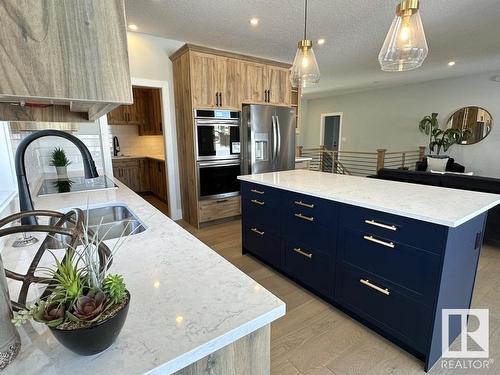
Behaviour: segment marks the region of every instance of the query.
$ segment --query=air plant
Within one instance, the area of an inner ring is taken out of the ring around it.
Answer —
[[[124,235],[130,223],[126,225],[117,241],[113,245],[110,256],[101,260],[99,256],[99,248],[103,240],[113,228],[109,227],[106,231],[102,231],[102,222],[94,229],[89,226],[88,213],[88,208],[86,218],[83,224],[83,230],[77,246],[67,248],[62,262],[53,254],[55,261],[55,268],[40,267],[48,276],[47,280],[48,286],[45,294],[38,300],[27,308],[18,312],[11,321],[18,326],[31,319],[44,323],[51,327],[56,327],[65,322],[84,322],[89,323],[98,322],[102,315],[111,308],[124,302],[128,295],[122,275],[107,274],[114,255],[124,243],[126,239]]]

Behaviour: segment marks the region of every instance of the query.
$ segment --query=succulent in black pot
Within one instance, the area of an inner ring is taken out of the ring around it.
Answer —
[[[28,308],[17,312],[13,319],[15,325],[20,325],[30,319],[46,324],[58,341],[68,349],[80,355],[92,355],[102,352],[112,345],[118,336],[126,320],[131,298],[121,275],[107,274],[113,256],[124,240],[118,240],[112,250],[110,258],[100,259],[98,251],[100,244],[99,228],[93,232],[84,227],[78,246],[70,246],[66,250],[64,258],[60,261],[54,254],[55,264],[54,268],[42,268],[47,274],[49,284],[43,296]]]

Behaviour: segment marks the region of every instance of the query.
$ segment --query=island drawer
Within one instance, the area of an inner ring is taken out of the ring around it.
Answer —
[[[284,238],[293,241],[303,243],[324,252],[331,253],[335,251],[336,242],[337,216],[337,205],[333,202],[328,201],[295,193],[284,193],[282,199],[284,207],[282,217],[282,234]]]
[[[281,190],[273,188],[263,185],[249,183],[245,182],[241,182],[241,194],[250,199],[265,200],[268,205],[278,206],[280,198]]]
[[[243,218],[256,224],[268,231],[278,234],[280,230],[280,215],[279,192],[275,189],[268,188],[264,186],[246,184],[242,184],[242,193],[241,200]],[[252,191],[258,191],[256,193]]]
[[[340,236],[338,255],[338,259],[346,263],[359,267],[414,293],[413,297],[426,304],[432,305],[437,287],[441,261],[441,257],[437,254],[412,247],[380,236],[376,236],[369,232],[364,232],[346,228]]]
[[[364,232],[369,232],[376,236],[380,236],[392,241],[395,241],[419,248],[440,254],[443,251],[447,232],[447,228],[443,226],[400,216],[354,206],[342,204],[339,211],[340,224],[344,227],[352,227]]]
[[[279,238],[270,233],[263,228],[246,222],[243,228],[242,235],[243,247],[248,251],[277,268],[281,268],[282,264],[281,257],[281,247]]]
[[[289,275],[315,290],[330,297],[333,297],[334,270],[333,257],[329,254],[308,247],[302,246],[295,242],[283,241],[284,265],[284,269]]]
[[[424,352],[427,344],[431,329],[432,317],[430,308],[411,299],[390,286],[386,281],[372,274],[361,269],[343,264],[338,270],[336,288],[336,299],[338,303],[393,336],[420,352]]]
[[[307,221],[311,218],[314,223],[328,227],[332,227],[336,224],[334,222],[337,212],[337,206],[335,202],[307,195],[283,191],[282,198],[283,204],[288,214],[293,216],[298,215],[302,215],[303,217],[302,221]]]

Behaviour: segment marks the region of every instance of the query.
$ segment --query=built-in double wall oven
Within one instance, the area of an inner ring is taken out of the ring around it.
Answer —
[[[199,199],[217,199],[239,195],[239,182],[236,177],[241,174],[240,159],[240,112],[225,110],[195,110],[195,138],[197,158],[197,179]]]

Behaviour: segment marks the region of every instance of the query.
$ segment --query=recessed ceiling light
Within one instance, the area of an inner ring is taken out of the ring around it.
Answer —
[[[319,45],[323,45],[325,43],[325,39],[321,38],[322,39],[318,39],[317,44]]]
[[[137,31],[138,30],[138,26],[134,24],[130,24],[129,23],[128,28],[133,31]]]
[[[455,65],[457,63],[454,61],[450,61],[450,63],[449,61],[447,65],[450,66],[450,67]]]
[[[259,19],[254,17],[255,18],[251,18],[250,21],[249,21],[252,26],[257,26],[259,22]]]

